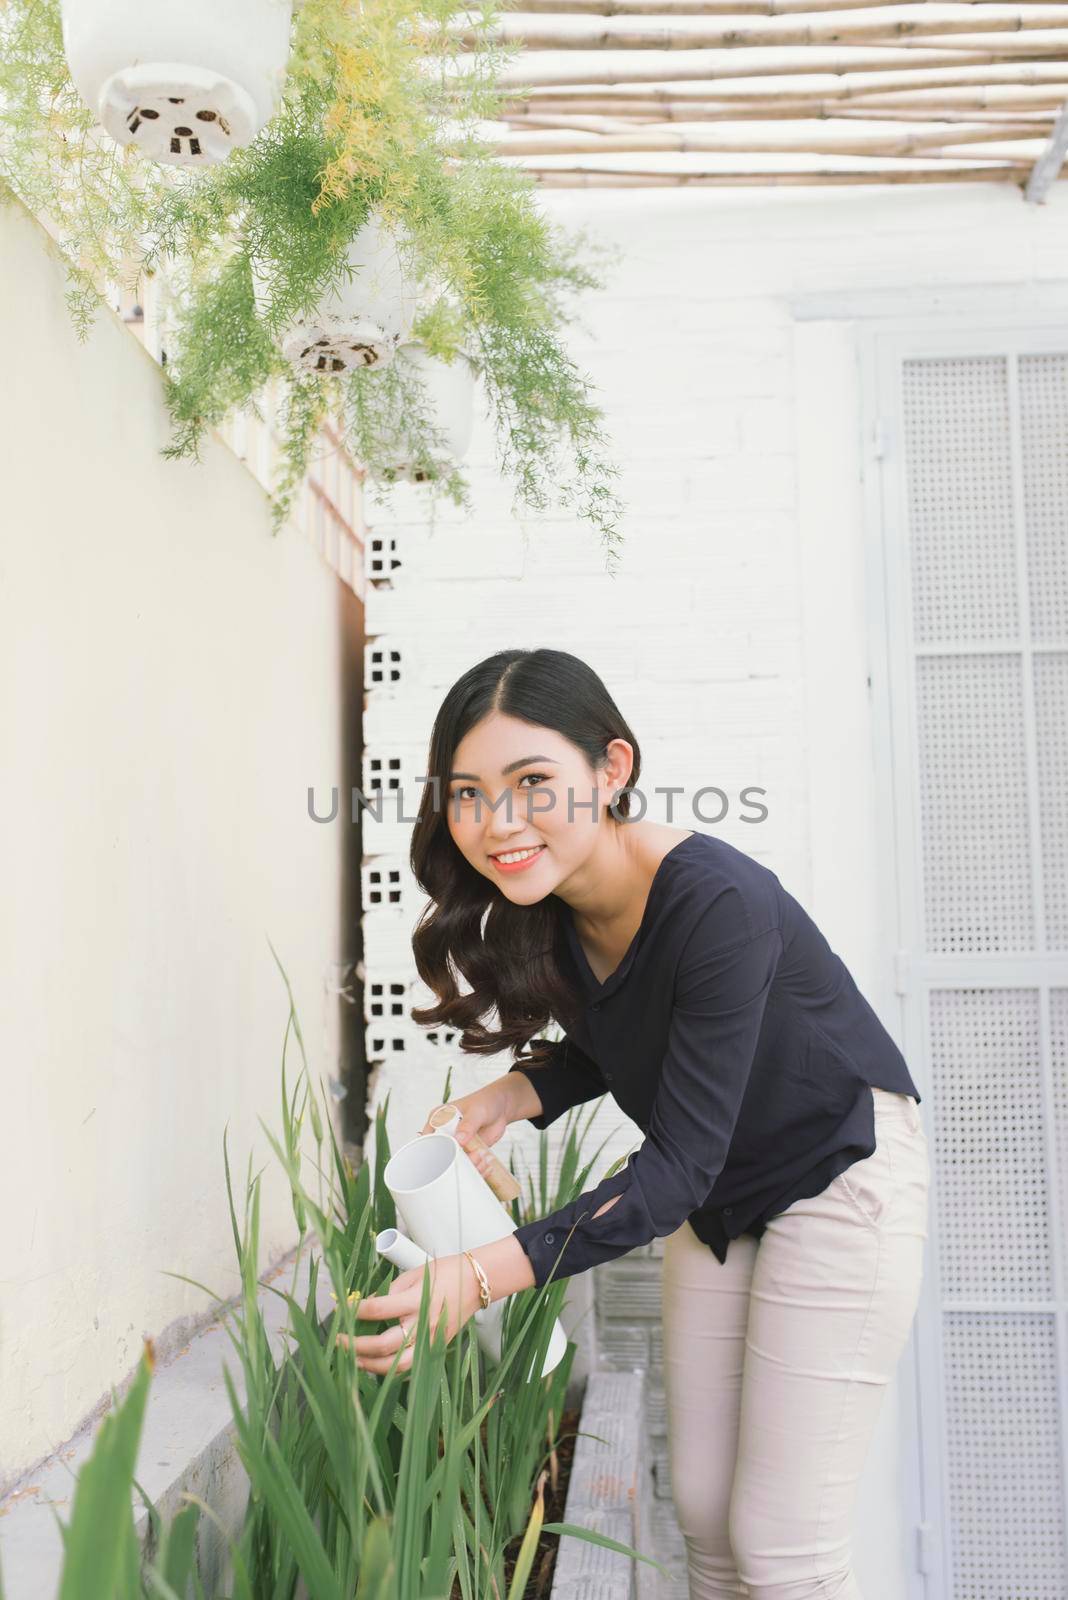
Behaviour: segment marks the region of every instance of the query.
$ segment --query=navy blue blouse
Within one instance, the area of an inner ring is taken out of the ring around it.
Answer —
[[[676,1231],[685,1220],[724,1263],[730,1239],[744,1232],[760,1237],[768,1220],[800,1198],[817,1195],[845,1168],[876,1151],[871,1085],[921,1098],[904,1059],[839,956],[773,872],[718,836],[696,831],[671,848],[657,866],[639,928],[618,967],[602,984],[593,973],[576,933],[570,907],[561,901],[568,974],[585,1000],[581,1017],[544,1067],[512,1066],[532,1082],[544,1110],[530,1122],[544,1129],[571,1107],[609,1093],[646,1136],[622,1168],[549,1215],[519,1226],[514,1234],[532,1262],[536,1286],[568,1277]],[[592,1213],[614,1195],[623,1196],[598,1219]]]

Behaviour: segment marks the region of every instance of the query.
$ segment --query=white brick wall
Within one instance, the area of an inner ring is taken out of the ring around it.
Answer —
[[[453,679],[478,659],[508,644],[573,650],[601,672],[643,745],[642,787],[717,784],[732,797],[732,814],[715,831],[769,864],[816,918],[879,1009],[887,957],[873,884],[874,805],[867,703],[860,480],[866,466],[857,425],[854,355],[840,324],[822,346],[797,319],[800,297],[823,294],[832,318],[859,294],[873,296],[869,310],[893,309],[911,296],[928,311],[965,309],[978,320],[1058,289],[1068,277],[1068,191],[1058,184],[1045,206],[1029,206],[1014,186],[991,183],[953,187],[771,191],[551,191],[541,201],[565,226],[583,225],[624,252],[603,293],[585,299],[571,349],[599,387],[622,470],[621,491],[628,504],[618,576],[609,579],[595,533],[567,517],[510,516],[511,489],[495,473],[489,424],[481,425],[472,454],[473,517],[444,506],[428,527],[421,491],[399,490],[386,507],[369,497],[366,514],[371,531],[395,538],[401,562],[390,587],[366,586],[370,647],[389,642],[403,652],[400,682],[368,694],[368,749],[413,758],[420,773],[433,714]],[[896,1423],[887,1404],[862,1495],[858,1572],[869,1600],[897,1600],[905,1595],[907,1532],[885,1512],[897,1499]],[[431,1064],[442,1056],[416,1044],[414,1078],[388,1057],[374,1084],[375,1102],[392,1082],[394,1140],[417,1130],[442,1081]],[[372,964],[380,937],[400,966],[412,923],[375,915],[367,923]],[[614,1130],[605,1165],[642,1137],[610,1103],[592,1137]],[[765,787],[769,819],[756,827],[739,822],[736,796],[746,784]],[[456,1093],[499,1074],[508,1062],[465,1064],[456,1052]],[[839,724],[857,728],[855,747],[831,737]],[[671,820],[686,828],[696,821],[686,804]],[[364,834],[369,853],[379,845],[372,823]]]

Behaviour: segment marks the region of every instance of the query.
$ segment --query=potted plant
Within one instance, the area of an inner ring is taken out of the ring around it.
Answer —
[[[406,244],[385,224],[380,213],[373,211],[356,233],[345,254],[345,278],[321,297],[312,310],[291,317],[278,335],[282,354],[296,367],[319,373],[337,373],[364,367],[383,367],[391,362],[401,342],[409,337],[418,306],[418,282],[404,259]],[[271,302],[270,277],[254,258],[251,263],[257,311],[261,316],[269,314]]]
[[[248,144],[274,113],[290,49],[292,0],[188,0],[177,6],[159,0],[62,0],[63,41],[70,75],[86,103],[115,142],[134,145],[153,160],[177,166],[197,166],[225,160],[234,149]]]
[[[498,159],[480,133],[499,105],[500,48],[492,6],[472,15],[459,0],[307,0],[293,9],[291,48],[276,111],[248,143],[189,172],[141,156],[140,127],[120,162],[70,76],[64,51],[61,0],[9,0],[0,10],[0,176],[43,217],[63,249],[78,330],[88,332],[104,283],[154,274],[167,284],[164,390],[174,429],[166,455],[197,457],[205,431],[258,404],[272,380],[278,395],[283,466],[272,494],[275,526],[284,522],[324,419],[342,423],[346,447],[381,484],[406,476],[463,505],[470,497],[460,466],[465,358],[474,364],[495,431],[499,469],[514,482],[516,499],[534,511],[566,505],[600,532],[612,558],[621,514],[601,411],[566,346],[572,294],[600,283],[592,242],[553,225],[540,209],[531,175]],[[413,342],[448,369],[457,402],[441,400],[445,371],[391,355]],[[372,301],[360,298],[377,274],[366,267],[397,252]],[[438,297],[412,320],[412,284]],[[396,425],[399,403],[407,436],[398,457]],[[242,8],[280,0],[238,0]]]
[[[388,484],[396,482],[427,483],[447,478],[467,453],[473,433],[475,396],[478,380],[474,362],[461,350],[450,361],[431,354],[423,344],[415,342],[400,346],[395,365],[409,376],[411,385],[416,388],[426,409],[418,414],[418,426],[412,426],[410,408],[401,403],[390,420],[383,419],[383,430],[370,476],[376,481]],[[399,386],[398,393],[411,392],[404,386]]]

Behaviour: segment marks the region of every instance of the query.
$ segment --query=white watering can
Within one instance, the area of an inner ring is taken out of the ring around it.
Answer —
[[[415,1137],[392,1155],[383,1172],[405,1230],[391,1228],[376,1235],[376,1249],[402,1270],[422,1266],[425,1262],[489,1244],[515,1231],[515,1222],[451,1132],[438,1130]],[[479,1346],[495,1364],[501,1360],[501,1327],[504,1299],[473,1315]],[[551,1373],[566,1353],[567,1338],[561,1323],[555,1319],[540,1376]]]

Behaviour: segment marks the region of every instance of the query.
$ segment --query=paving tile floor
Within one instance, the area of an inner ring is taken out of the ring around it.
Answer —
[[[667,1575],[657,1575],[656,1600],[690,1600],[685,1549],[671,1500],[658,1497],[653,1501],[652,1524],[652,1549],[649,1553],[670,1569]]]

